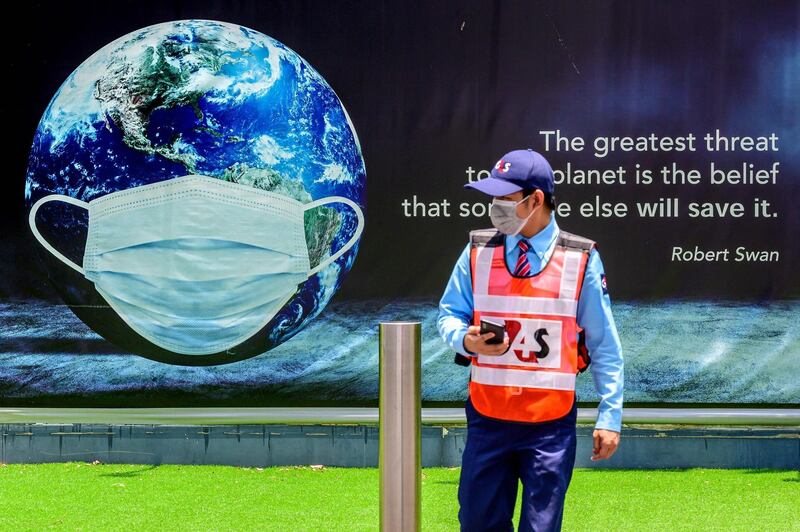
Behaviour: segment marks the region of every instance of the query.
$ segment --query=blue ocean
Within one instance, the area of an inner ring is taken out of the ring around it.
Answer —
[[[0,401],[7,406],[167,406],[376,405],[378,390],[378,322],[413,319],[422,323],[423,402],[450,402],[459,407],[466,398],[469,369],[452,363],[453,353],[440,338],[436,328],[437,300],[369,300],[331,302],[318,318],[287,342],[257,357],[227,365],[199,367],[169,365],[122,352],[90,330],[66,306],[38,301],[20,301],[0,303]],[[613,310],[625,354],[625,403],[683,404],[687,403],[800,404],[800,336],[797,325],[800,314],[800,300],[759,304],[717,301],[668,301],[664,302],[613,302]],[[597,401],[589,371],[578,376],[578,400]]]

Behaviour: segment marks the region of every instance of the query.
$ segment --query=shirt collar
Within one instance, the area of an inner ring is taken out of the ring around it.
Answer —
[[[541,258],[545,257],[552,247],[559,233],[559,228],[555,218],[555,212],[550,212],[550,220],[547,226],[531,237],[526,239],[530,245],[532,250]],[[506,235],[506,245],[509,250],[516,248],[520,240],[525,239],[524,235],[519,234],[515,235]]]

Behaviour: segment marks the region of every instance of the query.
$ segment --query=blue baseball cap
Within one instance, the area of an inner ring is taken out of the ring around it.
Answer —
[[[554,191],[554,177],[552,168],[544,157],[531,149],[524,149],[511,151],[503,156],[495,165],[488,177],[475,182],[466,184],[464,188],[472,188],[492,196],[505,196],[526,189],[540,189],[546,194],[552,195]]]

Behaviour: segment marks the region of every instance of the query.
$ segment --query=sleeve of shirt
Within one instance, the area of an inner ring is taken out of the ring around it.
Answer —
[[[591,251],[577,308],[577,324],[584,329],[586,345],[591,359],[590,370],[596,390],[600,398],[595,428],[617,431],[621,431],[622,419],[624,369],[622,349],[614,319],[611,310],[611,303],[605,279],[605,273],[599,254],[595,249]]]
[[[475,354],[465,349],[463,342],[467,330],[472,321],[473,311],[473,301],[470,265],[470,247],[468,243],[459,258],[454,268],[439,304],[439,310],[437,325],[439,332],[444,341],[455,351],[465,356],[475,356]]]

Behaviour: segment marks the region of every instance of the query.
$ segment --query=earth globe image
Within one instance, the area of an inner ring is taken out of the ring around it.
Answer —
[[[66,305],[90,328],[117,347],[160,362],[185,365],[223,364],[261,355],[291,338],[324,309],[353,265],[363,224],[366,172],[357,133],[339,97],[316,70],[292,50],[271,37],[240,25],[208,20],[184,20],[155,24],[122,36],[94,53],[71,73],[52,98],[35,131],[27,171],[24,199],[29,207],[53,193],[78,202],[49,202],[34,210],[32,228],[40,243],[46,240],[52,251],[38,245],[43,272]],[[265,326],[237,345],[214,353],[188,354],[155,345],[130,327],[82,273],[54,258],[53,250],[80,266],[87,241],[89,214],[75,205],[108,195],[195,174],[283,196],[304,205],[333,196],[345,198],[352,204],[328,203],[305,211],[302,220],[310,268],[327,263],[298,285],[296,291]],[[350,247],[334,261],[327,260],[350,243]]]

